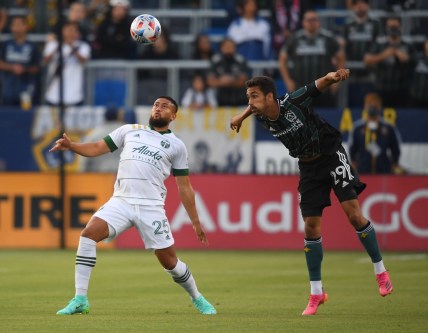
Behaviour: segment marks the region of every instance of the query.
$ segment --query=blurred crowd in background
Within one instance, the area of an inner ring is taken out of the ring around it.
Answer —
[[[384,108],[396,108],[428,110],[428,0],[323,0],[63,0],[62,25],[58,16],[58,0],[0,0],[0,105],[27,109],[43,105],[57,106],[60,102],[60,54],[62,54],[63,100],[65,106],[103,105],[111,109],[151,104],[154,97],[169,94],[180,102],[181,107],[195,111],[222,106],[241,106],[247,104],[244,82],[256,73],[274,77],[280,96],[339,68],[351,68],[351,79],[340,85],[334,85],[314,102],[315,107],[334,108],[357,108],[363,111],[361,120],[356,123],[349,137],[349,152],[354,166],[361,173],[404,173],[399,164],[401,139],[397,129],[382,118]],[[154,14],[162,24],[162,35],[153,45],[141,45],[132,40],[129,31],[132,20],[141,13]],[[173,66],[178,66],[179,74],[171,81]],[[62,53],[58,48],[60,38],[63,42]],[[133,98],[129,98],[129,90],[134,90]],[[131,67],[130,64],[149,64]],[[171,86],[176,86],[172,95]]]
[[[57,105],[59,100],[58,67],[58,36],[62,33],[65,84],[64,99],[65,105],[83,105],[85,98],[84,79],[86,62],[100,60],[204,60],[210,63],[208,67],[192,71],[183,83],[181,98],[184,106],[197,109],[205,106],[246,105],[244,83],[252,74],[247,62],[262,61],[277,61],[277,69],[268,68],[264,73],[276,79],[280,93],[290,91],[340,67],[351,67],[354,79],[349,83],[348,106],[362,106],[365,94],[372,92],[379,93],[385,107],[417,107],[428,108],[428,2],[419,0],[396,1],[340,0],[333,1],[297,0],[210,0],[159,1],[149,0],[64,0],[64,25],[61,30],[58,25],[57,1],[3,0],[0,4],[0,26],[1,38],[0,59],[1,105],[22,105],[23,100],[30,99],[33,105]],[[162,37],[153,45],[139,45],[130,38],[129,27],[133,17],[150,9],[169,11],[168,18],[159,18],[162,25]],[[219,10],[226,10],[227,16],[218,18],[207,15],[208,23],[184,42],[173,41],[175,36],[189,34],[189,22],[182,14],[174,17],[174,13],[188,12],[187,17],[195,10]],[[167,74],[163,70],[147,69],[138,72],[138,80],[155,79],[161,91]],[[317,100],[317,107],[336,107],[338,102],[338,84]]]

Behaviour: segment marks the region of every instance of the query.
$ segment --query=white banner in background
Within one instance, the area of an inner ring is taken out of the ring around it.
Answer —
[[[171,129],[186,145],[189,155],[189,162],[191,173],[197,173],[202,172],[206,173],[210,172],[225,173],[252,173],[252,168],[254,133],[254,121],[250,118],[246,120],[240,130],[239,134],[231,130],[229,125],[231,117],[243,111],[244,108],[239,108],[235,107],[225,108],[220,107],[216,109],[207,109],[195,111],[184,109],[179,109],[176,120],[171,123]],[[139,124],[148,124],[151,110],[151,106],[134,107]]]
[[[281,142],[277,141],[260,141],[262,142],[257,142],[255,147],[256,153],[256,168],[255,173],[258,174],[289,175],[294,175],[299,174],[298,163],[298,159],[294,158],[289,155],[289,151],[283,146]]]

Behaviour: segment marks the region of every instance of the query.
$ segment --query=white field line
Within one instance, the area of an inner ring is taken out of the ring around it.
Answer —
[[[428,259],[428,254],[424,254],[420,253],[422,254],[412,254],[392,255],[383,255],[383,258],[388,261],[407,261],[420,260],[424,260]],[[359,263],[364,263],[371,262],[370,258],[361,258],[356,261]]]

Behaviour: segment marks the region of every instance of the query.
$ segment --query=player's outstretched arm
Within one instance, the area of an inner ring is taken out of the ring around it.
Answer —
[[[48,152],[63,151],[69,150],[86,157],[95,157],[111,151],[103,139],[95,142],[83,143],[78,143],[74,142],[64,133],[62,138],[58,139],[53,147]]]
[[[350,73],[350,69],[340,69],[335,72],[330,72],[323,77],[320,78],[316,80],[316,86],[318,90],[322,91],[324,90],[333,84],[345,80],[349,77]]]
[[[236,131],[238,134],[241,127],[243,121],[252,114],[252,111],[250,106],[249,106],[240,114],[233,116],[230,122],[230,126],[231,130],[236,130]]]
[[[204,231],[202,228],[196,208],[194,191],[191,185],[189,176],[175,176],[178,188],[179,195],[184,207],[190,218],[192,223],[193,228],[196,234],[199,241],[205,245],[208,245],[208,240]]]

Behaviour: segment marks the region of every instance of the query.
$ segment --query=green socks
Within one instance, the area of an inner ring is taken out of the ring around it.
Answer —
[[[322,241],[322,237],[321,237],[317,239],[309,239],[305,238],[304,244],[305,244],[304,250],[309,274],[310,281],[321,281],[321,264],[323,257]]]
[[[305,238],[304,242],[305,246],[304,248],[306,260],[309,276],[310,281],[321,281],[321,265],[323,258],[322,237],[315,239],[311,239]],[[359,239],[369,255],[373,263],[378,263],[382,261],[382,257],[380,253],[375,231],[373,225],[369,222],[361,229],[356,231]]]
[[[382,257],[379,249],[375,231],[373,226],[369,220],[365,227],[359,230],[356,230],[359,239],[362,244],[366,250],[370,257],[372,262],[376,263],[382,260]]]

